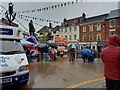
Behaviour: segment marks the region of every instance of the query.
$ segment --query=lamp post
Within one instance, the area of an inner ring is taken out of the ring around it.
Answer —
[[[91,48],[92,36],[91,35],[92,35],[90,30],[90,43],[89,49],[91,49]]]

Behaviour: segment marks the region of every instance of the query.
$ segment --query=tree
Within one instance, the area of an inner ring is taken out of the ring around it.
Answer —
[[[46,33],[45,32],[41,35],[43,36],[39,38],[39,42],[41,43],[45,41],[47,41],[48,37]]]

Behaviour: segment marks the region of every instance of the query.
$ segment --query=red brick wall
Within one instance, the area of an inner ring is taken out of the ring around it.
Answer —
[[[101,34],[101,41],[105,40],[105,27],[103,27],[103,24],[106,22],[101,22],[97,23],[92,23],[88,25],[86,25],[86,31],[87,32],[83,33],[83,26],[85,25],[81,25],[80,28],[80,42],[84,42],[82,41],[83,39],[82,40],[83,35],[87,35],[86,38],[86,42],[87,42],[91,41],[89,39],[89,35],[92,34],[93,34],[93,42],[97,42],[97,34]],[[101,31],[97,31],[97,26],[95,25],[100,24],[101,24]],[[89,25],[93,25],[93,32],[89,32]]]

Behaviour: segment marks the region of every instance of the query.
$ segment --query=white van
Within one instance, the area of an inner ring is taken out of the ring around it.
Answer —
[[[29,72],[28,61],[22,45],[21,45],[20,41],[22,38],[23,37],[20,29],[17,27],[10,26],[0,25],[0,86],[5,86],[17,84],[24,84],[22,83],[26,84],[28,82],[29,78]]]

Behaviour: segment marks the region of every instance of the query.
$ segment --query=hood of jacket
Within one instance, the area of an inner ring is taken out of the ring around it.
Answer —
[[[118,36],[116,35],[111,35],[109,39],[109,45],[119,46],[119,41],[120,41]]]

